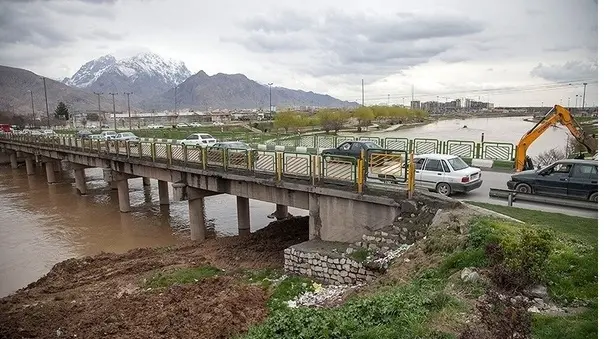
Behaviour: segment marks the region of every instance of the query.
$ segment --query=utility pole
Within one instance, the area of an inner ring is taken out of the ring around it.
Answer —
[[[365,106],[364,102],[365,98],[364,91],[364,79],[362,79],[362,106]]]
[[[271,82],[272,83],[268,83],[269,89],[269,113],[272,113],[272,87],[273,83]]]
[[[583,92],[582,109],[583,111],[585,108],[585,99],[586,89],[587,83],[585,83],[587,82],[583,83],[584,90]]]
[[[100,95],[104,94],[101,92],[93,92],[96,96],[97,94],[98,104],[98,118],[99,128],[101,128],[101,120],[105,120],[103,119],[101,119],[101,114],[100,99]]]
[[[175,86],[174,89],[174,114],[176,114],[177,108],[177,86]]]
[[[577,94],[574,96],[576,97],[575,104],[575,110],[577,109],[578,105],[578,99],[579,95]]]
[[[570,97],[568,97],[567,108],[570,108]]]
[[[389,103],[386,105],[390,106],[390,94],[388,94],[388,99],[387,103]]]
[[[411,95],[412,93],[412,98],[411,99],[413,103],[414,99],[414,85],[412,85],[412,89],[411,87],[412,91],[412,92]]]
[[[44,92],[45,96],[45,101],[47,117],[47,123],[49,130],[50,128],[50,118],[48,104],[47,91],[45,77],[43,77]]]
[[[32,114],[32,127],[35,126],[35,112],[34,108],[33,91],[31,90],[29,90],[31,97]]]
[[[130,95],[134,93],[132,92],[126,92],[127,98],[128,113],[129,121],[129,129],[131,132],[132,128],[131,119],[130,102]]]
[[[115,95],[119,93],[110,93],[108,94],[112,95],[113,103],[113,109],[114,125],[114,129],[117,133],[117,123],[116,118],[115,101]]]

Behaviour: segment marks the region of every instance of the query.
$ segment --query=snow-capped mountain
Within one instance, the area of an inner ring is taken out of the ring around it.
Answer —
[[[70,78],[66,78],[63,82],[68,85],[90,90],[111,93],[134,92],[138,99],[146,98],[164,92],[187,79],[191,74],[183,62],[170,59],[165,59],[154,53],[142,53],[132,57],[118,60],[113,55],[106,55],[86,63]]]

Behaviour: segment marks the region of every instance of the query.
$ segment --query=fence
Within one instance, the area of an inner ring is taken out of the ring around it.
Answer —
[[[48,137],[6,134],[0,134],[0,138],[14,143],[38,146],[55,150],[64,150],[100,156],[117,157],[127,160],[135,158],[156,163],[189,167],[205,170],[238,172],[259,177],[273,177],[276,181],[291,180],[308,183],[313,185],[332,184],[342,187],[352,188],[361,193],[366,189],[368,179],[375,179],[379,182],[401,184],[409,182],[414,173],[408,173],[409,153],[405,150],[369,150],[367,156],[363,152],[360,157],[344,156],[323,157],[319,155],[295,152],[205,147],[158,142],[136,141],[122,141],[79,139],[72,137]]]

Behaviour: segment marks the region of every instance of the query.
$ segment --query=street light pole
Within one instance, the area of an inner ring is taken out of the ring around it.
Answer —
[[[31,90],[29,90],[31,98],[32,116],[32,127],[36,126],[35,125],[35,112],[34,108],[33,91]]]
[[[47,91],[45,77],[43,77],[44,92],[45,96],[45,101],[47,117],[47,123],[49,130],[50,128],[50,118],[48,104]]]
[[[271,82],[272,83],[268,83],[269,89],[269,113],[271,113],[273,112],[272,107],[272,87],[273,83]]]
[[[123,94],[126,94],[127,96],[128,113],[129,121],[129,130],[132,130],[131,119],[130,102],[130,95],[134,93],[132,92],[127,92]]]
[[[114,128],[117,133],[117,123],[116,119],[115,102],[115,95],[119,93],[110,93],[108,94],[112,95],[113,103],[113,110],[114,124]]]
[[[585,108],[585,99],[586,89],[587,83],[585,83],[587,82],[583,83],[584,90],[583,92],[582,109],[583,111]]]
[[[577,94],[576,93],[575,107],[575,111],[577,109],[578,105],[578,99],[579,95]]]
[[[100,95],[104,93],[100,92],[93,92],[96,96],[97,94],[98,104],[98,118],[99,128],[101,128],[101,114],[100,99]]]

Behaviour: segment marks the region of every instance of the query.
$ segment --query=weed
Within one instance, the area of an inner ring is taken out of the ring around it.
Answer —
[[[371,253],[369,249],[364,248],[360,248],[354,251],[350,254],[350,258],[351,258],[360,263],[364,262],[369,256]]]
[[[560,317],[543,315],[535,315],[533,319],[533,338],[538,339],[580,339],[597,338],[598,326],[597,313],[597,309],[589,309],[583,313],[571,316]]]
[[[158,272],[143,284],[148,288],[159,288],[171,286],[177,284],[186,284],[195,282],[201,279],[218,275],[222,273],[222,270],[209,266],[203,266],[199,267],[178,269],[170,272]]]
[[[286,302],[293,299],[302,294],[308,291],[313,291],[313,281],[307,278],[296,276],[290,276],[279,283],[274,289],[268,303],[268,307],[272,312],[286,309],[287,307]]]

